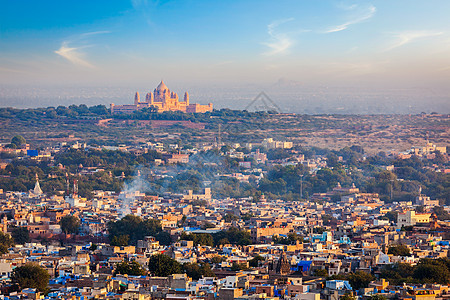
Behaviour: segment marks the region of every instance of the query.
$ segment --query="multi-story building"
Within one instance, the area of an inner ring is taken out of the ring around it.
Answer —
[[[139,109],[154,107],[158,112],[171,111],[180,111],[188,113],[203,113],[212,111],[213,107],[212,103],[205,105],[195,103],[191,104],[189,100],[189,96],[188,92],[185,92],[183,101],[179,101],[178,94],[172,91],[161,81],[157,88],[152,92],[147,93],[144,101],[141,102],[139,92],[136,92],[133,105],[116,105],[112,103],[110,106],[112,114],[127,113],[131,113]]]
[[[430,197],[423,195],[419,195],[421,196],[417,196],[415,200],[416,200],[416,205],[427,206],[439,206],[439,200],[431,200]]]
[[[413,226],[417,224],[418,223],[429,223],[431,214],[430,213],[426,213],[416,214],[416,212],[412,210],[410,210],[403,213],[399,213],[397,219],[397,226],[400,228],[404,226]]]

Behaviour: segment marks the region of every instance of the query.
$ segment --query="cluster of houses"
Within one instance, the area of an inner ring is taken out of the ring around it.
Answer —
[[[35,299],[193,299],[300,299],[308,300],[335,299],[348,294],[360,297],[370,297],[379,293],[387,298],[416,299],[433,299],[441,297],[449,290],[447,286],[433,285],[393,286],[381,278],[370,283],[367,288],[356,290],[345,280],[330,279],[329,276],[361,271],[377,275],[383,266],[398,263],[418,264],[419,259],[445,257],[449,256],[450,232],[447,222],[438,220],[431,212],[436,203],[424,196],[417,197],[417,203],[404,202],[387,204],[379,200],[377,194],[360,193],[357,187],[344,188],[339,185],[328,195],[316,195],[321,201],[310,200],[302,202],[262,199],[255,203],[252,198],[216,200],[212,196],[209,188],[202,193],[168,194],[158,197],[138,192],[117,194],[98,190],[92,200],[80,199],[77,206],[63,197],[38,195],[33,191],[28,194],[7,192],[0,195],[3,218],[1,229],[6,233],[14,226],[23,226],[28,228],[32,242],[10,248],[0,259],[0,272],[3,285],[7,285],[14,268],[28,262],[38,263],[52,275],[49,284],[50,292],[45,296],[30,288],[12,295],[4,295],[4,299],[30,298]],[[124,214],[124,205],[128,205],[127,212],[145,218],[159,219],[164,231],[169,233],[173,242],[169,245],[161,245],[152,237],[147,237],[134,245],[121,247],[108,245],[106,222],[120,219]],[[173,274],[167,277],[115,275],[115,266],[122,261],[135,261],[146,269],[150,257],[155,254],[165,254],[181,263],[209,263],[215,276],[195,280],[184,274]],[[232,227],[242,228],[250,233],[251,243],[247,245],[195,245],[192,241],[180,240],[181,234],[212,234]],[[82,221],[78,235],[67,235],[61,232],[59,221],[66,215],[75,215]],[[387,253],[390,245],[405,244],[410,250],[410,256],[398,256]],[[334,193],[342,194],[340,202],[333,202],[328,198]],[[395,220],[384,219],[386,213],[399,212]],[[288,243],[279,242],[291,236],[303,237]],[[251,262],[256,257],[262,258],[255,267]],[[417,206],[421,206],[427,213],[416,213]],[[413,227],[407,232],[404,227]]]
[[[0,188],[1,231],[7,235],[14,227],[27,227],[31,242],[11,247],[0,259],[1,291],[10,284],[12,273],[16,267],[29,263],[35,263],[46,269],[51,276],[48,293],[42,294],[31,288],[0,296],[7,300],[26,299],[119,299],[134,300],[157,299],[267,299],[336,300],[342,297],[358,297],[368,299],[376,295],[391,299],[433,300],[447,298],[448,286],[435,284],[393,285],[380,276],[380,270],[385,266],[398,263],[417,264],[421,258],[438,258],[450,256],[450,227],[448,222],[440,220],[433,210],[440,203],[419,192],[414,202],[407,201],[388,203],[381,201],[378,194],[361,192],[355,185],[343,187],[339,184],[327,193],[318,193],[303,201],[268,200],[263,196],[257,200],[253,198],[237,198],[215,199],[210,188],[205,188],[200,194],[189,190],[182,194],[164,193],[158,196],[151,196],[136,190],[117,193],[110,191],[94,191],[92,199],[78,197],[76,184],[71,195],[47,196],[41,189],[37,177],[34,189],[28,192],[5,191]],[[147,219],[158,219],[164,231],[170,235],[172,243],[163,245],[150,235],[132,245],[120,247],[109,245],[107,222],[119,220],[128,213]],[[194,279],[185,274],[173,274],[163,277],[148,275],[136,276],[115,273],[117,263],[135,261],[147,271],[149,258],[156,254],[166,255],[182,264],[208,263],[215,275]],[[236,227],[248,233],[249,241],[240,245],[223,243],[217,246],[196,244],[192,241],[183,239],[186,235],[213,234]],[[192,153],[176,151],[177,145],[166,147],[155,143],[144,149],[109,149],[123,151],[147,151],[151,149],[165,152],[159,164],[187,163]],[[245,155],[237,146],[229,150],[227,156],[243,158],[241,168],[248,169],[267,162],[267,155],[257,149]],[[376,277],[366,287],[355,289],[348,280],[331,277],[366,271]],[[273,162],[281,164],[306,164],[313,170],[327,165],[323,157],[307,160],[300,154],[293,158]],[[76,216],[80,221],[78,234],[62,233],[60,222],[63,216]],[[402,245],[409,249],[410,254],[402,256],[389,253],[389,246]],[[292,144],[265,139],[266,147],[291,149]],[[221,174],[248,181],[244,173]],[[60,147],[42,152],[51,156]],[[29,152],[36,160],[43,153]],[[88,148],[77,143],[71,147]],[[90,171],[81,167],[80,172]]]

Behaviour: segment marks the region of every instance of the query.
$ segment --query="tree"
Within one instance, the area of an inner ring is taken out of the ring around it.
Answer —
[[[248,269],[246,265],[247,264],[242,263],[238,263],[234,262],[233,263],[231,267],[231,271],[237,271],[246,270]]]
[[[356,299],[354,295],[353,297],[353,295],[349,293],[345,293],[340,299],[341,300],[354,300]]]
[[[313,229],[313,233],[319,234],[323,234],[326,230],[325,228],[321,227],[314,227]]]
[[[211,259],[211,263],[220,263],[226,260],[224,257],[218,255],[214,255]]]
[[[236,215],[229,213],[227,213],[224,217],[225,222],[231,222],[239,219]]]
[[[202,245],[213,246],[214,243],[213,238],[211,234],[203,233],[198,234],[192,233],[188,234],[184,232],[183,232],[180,237],[181,240],[188,240],[193,241],[193,244],[196,245]]]
[[[64,234],[73,233],[77,233],[79,229],[80,225],[80,221],[77,216],[67,215],[63,217],[62,217],[59,223],[61,227],[62,232],[66,233]]]
[[[124,261],[123,262],[116,264],[116,268],[114,272],[114,275],[119,274],[125,275],[124,274],[136,276],[146,275],[147,272],[142,268],[140,264],[135,261],[130,262]]]
[[[113,236],[110,242],[111,245],[114,246],[127,246],[129,242],[129,236],[127,235],[120,235],[118,236]]]
[[[450,280],[450,274],[448,270],[448,269],[438,265],[426,264],[420,264],[415,268],[414,273],[414,278],[418,278],[421,282],[434,283],[438,283],[447,284]]]
[[[314,272],[314,276],[318,276],[323,277],[328,275],[328,271],[325,269],[316,269]]]
[[[20,227],[14,226],[13,228],[12,226],[11,234],[16,244],[24,244],[30,241],[29,232],[28,228],[26,227]]]
[[[439,221],[440,220],[448,220],[450,219],[450,215],[444,208],[440,206],[437,206],[433,208],[433,211],[436,215]]]
[[[369,273],[362,271],[357,271],[354,273],[352,273],[348,275],[348,279],[353,289],[357,290],[368,287],[369,283],[374,280],[375,280],[375,277]]]
[[[166,231],[161,231],[155,235],[155,239],[161,244],[159,245],[165,245],[167,246],[171,244],[172,242],[172,238],[170,234]]]
[[[339,162],[339,158],[336,154],[332,153],[330,153],[327,157],[327,165],[328,167],[333,168],[339,167],[342,165]]]
[[[372,295],[370,298],[370,300],[387,300],[386,296],[378,294],[374,294],[376,295]]]
[[[98,249],[98,245],[94,243],[93,242],[89,248],[90,251],[94,251]]]
[[[385,216],[390,222],[392,222],[396,223],[397,221],[398,212],[396,211],[390,211],[386,213]]]
[[[20,135],[18,135],[14,136],[11,140],[11,144],[15,145],[17,147],[15,148],[20,148],[21,146],[26,144],[26,141],[24,137]]]
[[[10,247],[14,246],[14,241],[10,235],[6,233],[0,232],[0,254],[3,254],[7,252]]]
[[[207,263],[198,264],[196,263],[185,263],[187,264],[183,264],[183,269],[186,274],[190,277],[195,280],[197,280],[203,277],[215,277],[214,273],[211,269],[209,264]]]
[[[50,277],[49,273],[43,268],[36,264],[28,263],[27,264],[17,267],[12,271],[11,280],[14,284],[18,285],[21,290],[25,288],[35,288],[41,292],[46,292]]]
[[[391,246],[388,249],[388,254],[391,254],[397,256],[409,256],[410,254],[410,250],[406,245],[400,244],[401,245]]]
[[[450,281],[450,273],[449,269],[450,265],[450,260],[447,258],[442,258],[440,259],[421,259],[418,264],[414,269],[413,277],[421,282],[426,283],[433,283],[448,284]]]
[[[151,256],[149,260],[148,267],[150,273],[154,276],[160,276],[164,277],[173,274],[178,274],[182,273],[182,267],[180,263],[166,255],[162,254],[156,254]]]
[[[431,259],[427,258],[422,258],[416,266],[412,266],[408,264],[400,263],[384,267],[381,271],[380,277],[387,279],[395,284],[400,284],[404,282],[425,283],[433,283],[448,284],[450,281],[450,259],[446,258]]]
[[[263,256],[257,255],[250,260],[249,261],[249,266],[252,267],[257,267],[259,266],[259,262],[262,262],[266,260],[262,257]]]
[[[181,220],[180,223],[181,226],[184,226],[185,223],[187,218],[186,215],[183,215]]]
[[[384,278],[388,280],[392,283],[397,285],[402,283],[405,282],[411,282],[414,270],[414,267],[409,264],[405,263],[396,263],[392,265],[387,265],[382,268],[381,271],[380,278]]]
[[[225,244],[232,243],[230,244],[243,245],[247,245],[251,244],[251,236],[249,232],[245,230],[237,229],[239,228],[232,227],[227,230],[223,230],[213,234],[214,244],[216,245]]]
[[[336,218],[330,215],[326,214],[322,216],[323,224],[323,225],[328,226],[332,225],[337,223],[337,222]],[[339,199],[340,201],[340,196]]]
[[[422,206],[417,206],[415,210],[417,214],[418,213],[424,213],[425,211],[425,207],[421,205]]]
[[[294,232],[290,233],[287,233],[289,234],[285,237],[280,237],[276,235],[273,236],[273,241],[275,244],[279,244],[292,245],[297,243],[297,241],[301,243],[303,242],[303,237],[299,235]]]
[[[127,244],[136,245],[137,241],[144,239],[145,236],[154,236],[162,244],[167,244],[168,240],[166,235],[162,234],[158,235],[162,230],[162,228],[159,220],[155,219],[148,219],[144,220],[137,216],[132,215],[128,215],[120,220],[113,222],[109,222],[107,226],[111,243],[116,242],[119,240],[124,241],[123,236],[128,236]]]

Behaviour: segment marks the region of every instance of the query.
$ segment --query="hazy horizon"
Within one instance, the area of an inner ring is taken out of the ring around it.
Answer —
[[[226,108],[233,109],[263,110],[272,109],[285,113],[316,114],[411,114],[438,112],[443,113],[450,113],[447,93],[424,87],[398,88],[392,88],[381,91],[375,88],[360,89],[338,86],[305,86],[292,83],[279,83],[263,86],[254,84],[244,87],[218,87],[186,86],[181,84],[172,86],[165,81],[170,89],[181,95],[187,90],[190,95],[191,102],[206,104],[212,102],[216,109]],[[132,104],[134,100],[134,95],[136,91],[140,93],[142,98],[147,92],[153,91],[154,88],[109,86],[110,87],[80,86],[10,86],[0,85],[0,98],[3,102],[0,107],[33,108],[64,105],[64,106],[85,104],[89,106],[101,104],[108,106],[112,103],[119,104]],[[251,104],[260,92],[264,92],[270,99],[266,104],[258,100]]]

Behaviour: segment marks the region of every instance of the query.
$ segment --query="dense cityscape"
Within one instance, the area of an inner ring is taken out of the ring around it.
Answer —
[[[221,111],[211,112],[223,118],[207,123],[203,122],[206,116],[163,113],[143,107],[130,114],[110,114],[105,107],[73,106],[30,110],[1,109],[2,121],[6,129],[11,120],[19,134],[7,140],[7,131],[2,137],[5,142],[0,146],[1,243],[2,297],[10,299],[92,299],[339,299],[436,299],[445,298],[450,280],[450,200],[448,143],[434,144],[425,139],[431,136],[440,140],[448,133],[448,115],[420,115],[414,123],[424,142],[398,151],[366,151],[361,145],[349,144],[345,135],[335,139],[336,150],[309,146],[287,135],[279,140],[285,122],[294,116],[276,113]],[[59,137],[36,134],[29,129],[39,128],[39,132],[47,132],[56,121],[61,126],[86,126],[86,118],[95,127],[120,131],[120,127],[130,127],[121,120],[156,120],[143,126],[151,137],[146,141],[117,140],[115,144],[102,137],[102,132],[90,138],[92,144],[82,139],[81,127]],[[268,128],[242,126],[249,120],[262,117],[272,120]],[[324,123],[314,121],[311,130],[319,132]],[[392,147],[389,143],[380,138],[377,146]],[[255,134],[262,131],[273,133],[277,138]],[[180,138],[179,131],[190,132],[190,138]],[[42,115],[46,118],[34,121],[32,115]],[[237,123],[238,132],[227,124]],[[431,119],[434,127],[427,126]],[[403,147],[404,140],[396,146]]]
[[[184,0],[0,1],[0,300],[450,300],[450,1],[300,0],[248,0],[202,1]]]

